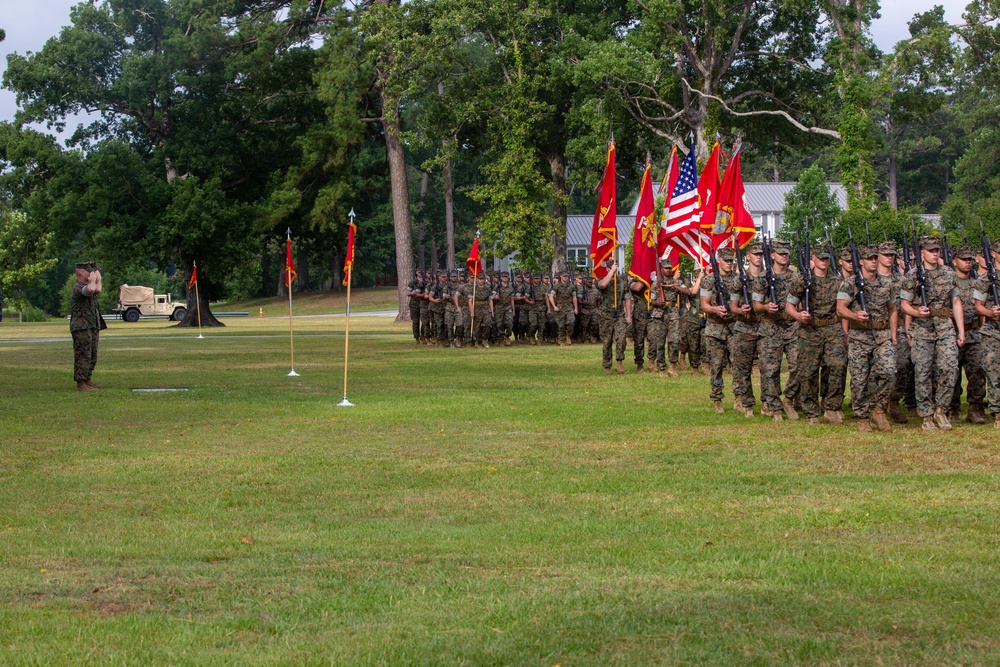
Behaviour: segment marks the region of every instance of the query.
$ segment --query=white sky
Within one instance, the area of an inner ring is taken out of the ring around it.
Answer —
[[[7,37],[0,45],[0,69],[6,69],[6,55],[13,52],[21,54],[39,51],[48,39],[58,34],[61,28],[69,23],[69,10],[81,0],[0,0],[0,27],[6,31]],[[917,13],[932,8],[936,3],[946,7],[946,19],[953,23],[959,21],[968,0],[882,0],[881,18],[873,24],[873,34],[877,44],[884,52],[892,49],[895,43],[908,37],[907,22]],[[0,120],[13,120],[16,109],[15,96],[9,91],[0,89]],[[75,129],[75,123],[70,123],[69,130]]]

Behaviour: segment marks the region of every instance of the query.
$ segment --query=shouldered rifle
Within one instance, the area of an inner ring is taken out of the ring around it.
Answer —
[[[903,246],[904,272],[909,273],[911,266],[911,249],[907,233],[907,227],[905,223],[903,225]]]
[[[948,243],[947,238],[943,230],[942,229],[941,258],[946,266],[954,270],[953,257],[951,249]]]
[[[734,247],[738,272],[738,278],[740,282],[742,299],[744,305],[752,306],[752,301],[750,297],[750,292],[748,288],[749,282],[749,278],[744,266],[744,257],[742,249],[738,243],[734,242]]]
[[[918,239],[915,224],[911,218],[911,237],[913,245],[915,272],[921,299],[921,303],[923,307],[927,307],[926,273],[920,251]]]
[[[998,290],[998,279],[994,260],[991,252],[990,241],[984,230],[981,218],[980,216],[979,222],[981,230],[981,244],[987,271],[987,275],[990,285],[991,294],[994,301],[994,306],[1000,306],[1000,290]]]
[[[728,301],[726,296],[726,292],[719,268],[715,252],[709,252],[710,258],[710,263],[713,274],[714,290],[716,295],[717,305],[723,307],[728,313],[729,309],[727,305]]]
[[[810,267],[811,255],[809,220],[807,218],[805,229],[804,243],[801,250],[800,269],[802,273],[804,285],[804,298],[803,307],[805,312],[810,312],[811,294],[813,279],[812,271]]]
[[[777,303],[776,295],[775,276],[773,269],[772,251],[770,238],[765,236],[763,240],[763,260],[765,271],[765,279],[767,283],[768,293],[771,303]]]
[[[848,226],[851,259],[854,270],[854,278],[856,287],[858,291],[858,299],[861,310],[867,313],[867,307],[865,293],[866,282],[863,276],[859,253],[853,235],[852,227]]]
[[[866,245],[871,245],[871,239],[868,221],[866,217],[865,221],[866,239]]]
[[[900,270],[898,266],[898,262],[894,258],[892,263],[892,267],[891,272],[893,276],[900,276]],[[889,240],[887,234],[887,232],[883,231],[884,242],[888,242]]]

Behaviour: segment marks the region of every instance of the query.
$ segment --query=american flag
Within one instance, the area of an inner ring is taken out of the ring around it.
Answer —
[[[696,260],[702,267],[710,261],[708,253],[712,247],[710,238],[702,232],[699,225],[700,213],[694,145],[693,144],[680,166],[678,180],[667,205],[665,228],[667,239],[678,247],[680,251]]]

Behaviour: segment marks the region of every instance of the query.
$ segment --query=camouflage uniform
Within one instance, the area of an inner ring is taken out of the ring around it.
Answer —
[[[760,321],[758,315],[752,311],[745,315],[736,313],[730,326],[731,334],[729,341],[729,354],[731,361],[733,378],[732,382],[734,397],[745,410],[752,410],[756,403],[752,381],[752,372],[755,359],[759,364],[764,351],[764,338],[760,332]],[[756,278],[748,274],[748,296],[752,303],[747,303],[744,299],[737,268],[733,271],[731,299],[737,306],[752,305],[753,284]],[[759,253],[759,243],[755,243],[748,247],[748,251],[753,251],[755,245]],[[709,351],[711,363],[715,363]]]
[[[409,295],[409,309],[413,336],[416,342],[420,342],[421,338],[420,333],[420,308],[421,300],[419,295],[423,293],[423,280],[415,276],[413,280],[409,281],[407,285],[407,291]]]
[[[599,321],[598,323],[597,311],[600,304],[601,296],[600,292],[594,284],[592,279],[588,279],[590,286],[586,287],[583,300],[580,305],[580,311],[581,331],[580,335],[581,341],[585,341],[594,342],[600,340]]]
[[[445,337],[448,341],[450,346],[454,346],[456,335],[456,327],[459,331],[459,337],[461,337],[460,312],[456,307],[454,298],[460,285],[457,280],[457,276],[451,275],[447,287],[447,297],[445,302],[444,325]]]
[[[528,310],[528,338],[531,344],[537,344],[543,341],[545,332],[547,307],[545,299],[545,295],[547,291],[541,281],[533,279],[532,284],[528,290],[529,297]],[[535,296],[531,300],[531,294]]]
[[[435,281],[428,272],[423,284],[422,297],[419,303],[420,307],[420,340],[423,342],[429,342],[433,336],[432,327],[431,302],[426,298],[433,292],[435,285]]]
[[[649,292],[642,283],[630,276],[629,283],[642,285],[643,289],[637,292],[633,288],[630,292],[633,305],[632,316],[632,325],[631,329],[633,342],[634,361],[638,370],[643,369],[645,358],[645,347],[649,336],[648,327],[649,323],[652,318],[652,306],[647,297]]]
[[[573,280],[574,286],[574,291],[577,301],[577,310],[572,337],[577,343],[587,342],[587,336],[584,332],[582,318],[582,310],[586,300],[587,293],[587,289],[584,283],[584,277],[582,276],[575,276]]]
[[[558,325],[556,321],[556,314],[543,298],[542,302],[545,306],[542,315],[541,332],[540,337],[546,342],[555,343],[558,330]],[[542,279],[543,295],[554,295],[554,287],[548,275],[543,275]]]
[[[957,414],[960,408],[962,393],[962,371],[964,370],[967,382],[967,401],[970,412],[983,412],[986,390],[986,380],[983,365],[983,348],[980,327],[980,318],[975,310],[973,296],[973,285],[975,281],[973,277],[962,279],[955,274],[963,306],[965,340],[959,351],[958,361],[959,365],[951,407],[952,412]],[[959,248],[956,252],[956,257],[963,257],[975,261],[975,252],[970,248]]]
[[[779,311],[773,315],[757,313],[760,321],[759,332],[763,340],[763,347],[760,359],[762,403],[772,412],[776,413],[782,410],[782,393],[786,399],[793,401],[798,397],[797,362],[799,324],[784,311],[784,304],[787,298],[789,284],[795,274],[790,269],[782,274],[774,273],[775,293],[775,303],[779,305]],[[752,297],[754,301],[765,304],[771,302],[765,272],[755,278]],[[783,356],[788,360],[789,376],[783,393],[781,386],[781,365]]]
[[[471,324],[474,328],[473,339],[477,345],[481,343],[488,347],[493,321],[489,303],[490,299],[495,297],[493,290],[482,280],[476,280],[474,300],[474,317]]]
[[[446,293],[450,292],[444,274],[439,274],[436,282],[433,284],[429,293],[437,302],[431,302],[429,308],[431,315],[431,328],[433,339],[440,343],[447,339],[444,322]]]
[[[667,359],[675,368],[678,361],[681,337],[681,326],[682,310],[679,303],[684,303],[688,297],[677,292],[676,288],[684,286],[684,281],[667,277],[672,275],[668,268],[664,268],[664,285],[666,300],[664,315],[665,339],[667,347]]]
[[[102,328],[103,320],[99,312],[97,295],[88,295],[84,290],[86,283],[77,282],[73,283],[70,299],[70,329],[73,342],[74,364],[74,380],[78,383],[86,383],[90,381],[97,362],[99,342],[99,333]]]
[[[573,298],[576,293],[576,286],[569,281],[564,282],[561,277],[551,292],[556,306],[559,310],[555,312],[557,327],[557,339],[559,343],[569,342],[575,322],[575,318]],[[561,274],[564,276],[568,279],[568,274]]]
[[[849,321],[848,344],[848,362],[851,379],[851,405],[855,418],[867,420],[876,408],[886,410],[894,384],[896,366],[890,326],[890,306],[895,305],[896,293],[891,277],[876,275],[874,279],[866,282],[865,293],[866,308],[870,318],[867,323]],[[838,300],[847,302],[850,310],[856,312],[861,310],[855,278],[842,280],[837,295]]]
[[[650,292],[652,299],[651,305],[650,318],[647,322],[646,333],[649,345],[648,358],[651,366],[662,372],[666,371],[666,356],[665,351],[667,330],[668,306],[671,300],[671,292],[665,288],[669,281],[665,280],[664,301],[659,301],[659,286],[654,276],[650,278],[654,281],[650,285]]]
[[[982,365],[987,382],[988,392],[988,407],[990,412],[995,415],[1000,415],[1000,318],[988,317],[980,330],[983,353]],[[974,282],[972,290],[973,299],[982,303],[985,308],[990,309],[1000,304],[994,301],[988,274],[984,274]],[[1000,240],[994,243],[995,251],[1000,251]]]
[[[625,280],[612,278],[604,288],[597,287],[601,297],[601,304],[597,310],[600,329],[600,337],[602,344],[602,364],[605,369],[610,369],[612,364],[612,343],[614,343],[614,360],[620,363],[624,361],[625,356],[628,327],[625,316],[625,300],[631,300],[631,292],[627,288]],[[617,296],[615,289],[617,283]]]
[[[473,286],[470,279],[471,274],[467,274],[466,282],[462,283],[458,290],[460,310],[459,312],[462,322],[462,337],[467,343],[472,343],[471,318],[471,312],[469,308],[469,300],[473,294]]]
[[[524,295],[524,277],[519,274],[515,276],[513,287],[514,303],[514,309],[512,315],[512,328],[515,340],[523,342],[526,334],[527,326],[527,318],[522,299]],[[524,318],[522,323],[522,317]]]
[[[689,305],[681,320],[681,339],[680,348],[681,354],[687,355],[691,369],[697,371],[700,367],[703,348],[703,332],[706,326],[705,321],[705,315],[701,309],[700,300],[697,295],[688,299]]]
[[[940,267],[926,272],[926,286],[927,306],[931,311],[931,318],[912,318],[909,327],[918,415],[922,417],[931,417],[937,408],[947,412],[950,408],[958,371],[958,350],[955,327],[952,318],[952,298],[960,294],[953,270]],[[911,270],[904,278],[900,292],[900,300],[909,302],[918,308],[921,304],[915,269]]]
[[[513,310],[511,304],[512,298],[515,292],[514,286],[510,284],[509,280],[505,282],[502,276],[495,290],[497,296],[494,302],[494,313],[500,339],[504,345],[509,345],[509,340],[513,331]]]
[[[835,412],[843,409],[844,394],[837,391],[842,385],[847,366],[847,350],[844,343],[842,324],[836,315],[837,294],[843,280],[831,272],[826,277],[813,276],[809,295],[811,320],[800,326],[798,334],[797,370],[802,408],[807,417],[819,417],[826,411]],[[805,304],[805,282],[802,274],[794,274],[789,285],[787,302],[795,306]],[[821,395],[819,382],[821,370],[828,375],[825,385],[826,393]],[[823,251],[816,251],[815,256],[829,256]]]
[[[724,399],[723,370],[730,355],[729,347],[732,341],[731,327],[735,320],[732,313],[724,319],[712,313],[704,312],[706,323],[704,334],[704,340],[710,368],[710,400],[719,401]],[[714,285],[714,277],[706,276],[700,289],[700,295],[709,299],[709,304],[715,306],[724,305],[729,309],[730,303],[719,304]],[[726,293],[732,294],[736,284],[734,272],[727,275],[720,275]],[[719,250],[720,257],[727,252],[731,255],[732,251],[727,249]]]

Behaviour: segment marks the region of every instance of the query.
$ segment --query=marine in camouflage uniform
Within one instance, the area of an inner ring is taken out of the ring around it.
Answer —
[[[680,355],[686,355],[691,369],[695,374],[704,374],[700,367],[703,350],[703,332],[705,328],[705,322],[704,313],[701,308],[700,296],[696,295],[687,299],[688,305],[681,320],[681,332]],[[688,280],[688,288],[700,290],[700,280],[697,282]]]
[[[489,348],[489,342],[493,321],[492,301],[495,297],[495,293],[486,283],[484,274],[480,273],[475,280],[475,294],[470,293],[468,300],[474,316],[471,323],[474,346]]]
[[[515,341],[523,342],[526,334],[527,324],[526,314],[523,307],[524,301],[524,288],[525,282],[523,274],[520,273],[514,276],[513,293],[514,305],[512,315],[512,329]],[[522,316],[524,316],[524,320],[522,324]]]
[[[772,259],[774,266],[774,301],[772,302],[766,277],[763,273],[755,279],[753,292],[754,308],[760,319],[759,331],[764,340],[762,354],[760,359],[762,403],[766,405],[775,421],[782,421],[781,410],[790,419],[799,419],[794,406],[799,390],[797,375],[798,330],[800,325],[784,310],[789,284],[794,274],[789,269],[790,246],[787,242],[775,240],[773,244]],[[783,358],[787,359],[789,371],[788,379],[783,392],[781,386],[781,364]]]
[[[894,255],[893,260],[898,265],[898,253],[895,248],[895,242],[887,241],[880,244],[879,274],[892,276],[897,295],[896,304],[898,319],[896,344],[895,348],[896,368],[896,380],[890,399],[888,413],[891,419],[897,423],[905,424],[908,420],[899,407],[899,401],[903,398],[904,405],[911,410],[916,407],[913,366],[911,355],[910,341],[906,333],[905,318],[902,313],[899,295],[901,291],[903,279],[902,271],[893,272],[890,267],[886,271],[885,254],[881,249],[891,247]],[[849,248],[843,249],[849,253]]]
[[[628,283],[632,304],[632,320],[631,335],[633,342],[634,361],[638,372],[642,373],[644,369],[645,353],[649,335],[648,328],[649,323],[652,318],[652,308],[651,299],[646,284],[632,276],[629,276]]]
[[[528,328],[528,340],[531,345],[537,345],[543,340],[546,322],[547,304],[547,291],[544,287],[539,276],[532,276],[531,283],[527,290]]]
[[[1000,428],[1000,299],[994,298],[994,288],[1000,297],[1000,285],[991,284],[988,272],[975,279],[972,292],[977,314],[986,319],[980,331],[983,350],[983,367],[987,382],[988,391],[987,395],[989,411],[994,415],[994,428]],[[994,264],[1000,263],[1000,240],[995,240],[990,249]]]
[[[737,270],[733,270],[733,290],[731,294],[730,310],[734,317],[730,325],[729,352],[732,367],[734,402],[734,409],[743,413],[748,417],[752,417],[756,401],[753,390],[752,372],[755,359],[759,363],[764,350],[764,338],[760,332],[760,319],[753,310],[752,301],[753,283],[762,273],[763,248],[761,242],[753,242],[747,246],[746,254],[748,266],[746,270],[748,282],[746,300],[743,294],[743,289]],[[773,416],[768,407],[762,402],[761,414],[767,416]],[[706,350],[708,346],[706,338]]]
[[[578,303],[576,293],[576,286],[572,283],[568,272],[561,272],[557,283],[551,290],[551,305],[556,318],[557,326],[557,340],[560,346],[571,345],[571,337],[578,308]]]
[[[460,309],[456,305],[456,298],[460,285],[458,281],[458,277],[456,273],[450,273],[449,277],[445,302],[444,325],[445,337],[448,342],[448,346],[452,348],[456,347],[456,327],[458,330],[458,345],[461,345]]]
[[[77,391],[90,392],[95,391],[100,388],[91,379],[97,363],[100,331],[107,327],[99,312],[98,297],[102,288],[101,275],[95,263],[83,262],[76,265],[76,281],[73,285],[70,297],[70,330],[73,342],[74,364],[74,380],[77,384]]]
[[[805,311],[806,292],[805,277],[795,273],[789,283],[786,312],[799,322],[797,361],[797,375],[800,385],[799,395],[804,413],[811,423],[819,424],[821,414],[827,423],[841,423],[839,412],[843,408],[844,395],[836,391],[843,384],[842,378],[847,368],[847,352],[841,323],[836,314],[838,292],[842,282],[840,276],[830,270],[831,255],[828,249],[819,246],[812,249],[813,273],[809,290],[809,312]],[[820,371],[826,374],[826,393],[820,394]]]
[[[651,369],[655,366],[662,376],[665,377],[667,368],[665,350],[667,329],[668,305],[673,299],[673,294],[667,287],[673,281],[668,278],[664,280],[664,288],[661,296],[661,291],[656,272],[653,272],[650,278],[651,283],[649,288],[651,311],[651,316],[647,324],[647,339],[649,344],[648,357]],[[663,276],[670,276],[670,260],[662,260],[661,263]]]
[[[426,344],[430,344],[433,338],[431,304],[430,295],[434,291],[436,280],[430,271],[424,271],[424,280],[420,303],[420,341]]]
[[[968,246],[961,246],[955,250],[953,261],[965,319],[965,344],[959,348],[959,365],[950,413],[950,419],[958,420],[962,393],[962,372],[964,371],[967,383],[966,395],[968,406],[966,421],[975,424],[985,423],[984,403],[986,392],[986,380],[983,365],[983,349],[980,328],[981,319],[976,310],[973,295],[973,284],[976,280],[971,273],[976,261],[976,251]]]
[[[881,431],[890,431],[891,427],[885,415],[894,382],[896,369],[894,345],[898,315],[895,308],[896,296],[892,278],[877,274],[878,249],[875,245],[860,249],[862,275],[865,281],[864,296],[866,310],[862,311],[856,281],[853,277],[843,280],[837,293],[838,313],[848,324],[848,363],[851,376],[851,400],[852,410],[862,432],[871,432],[871,420]]]
[[[474,279],[471,273],[465,272],[464,281],[458,291],[459,296],[460,314],[462,322],[462,337],[466,344],[472,344],[472,333],[471,329],[472,321],[471,312],[469,307],[469,303],[473,293]]]
[[[699,293],[700,308],[704,311],[706,323],[704,338],[710,369],[710,399],[715,403],[715,411],[720,414],[724,412],[722,403],[724,396],[723,370],[729,355],[729,347],[731,336],[730,325],[735,320],[730,305],[726,304],[727,295],[731,295],[736,288],[736,280],[733,270],[734,252],[730,247],[717,250],[717,261],[723,286],[723,303],[719,303],[714,277],[709,277],[702,281]]]
[[[497,295],[494,301],[494,314],[500,343],[505,346],[510,346],[510,340],[513,330],[513,321],[514,307],[513,300],[515,289],[511,282],[508,274],[504,273],[500,275],[499,283],[495,289]]]
[[[541,333],[540,338],[546,342],[551,343],[557,342],[558,325],[556,319],[556,313],[553,308],[554,288],[549,274],[542,274],[542,286],[545,297],[543,300],[545,306],[543,323],[541,325]]]
[[[600,341],[600,336],[599,323],[597,315],[597,310],[601,301],[601,292],[597,289],[594,278],[589,276],[585,280],[585,287],[584,298],[580,305],[580,309],[581,331],[580,335],[581,341],[594,343]]]
[[[419,270],[415,272],[414,278],[407,285],[407,291],[409,298],[409,307],[413,338],[419,344],[421,341],[420,328],[421,324],[420,315],[420,305],[423,292],[423,273]]]
[[[960,294],[954,272],[939,265],[940,241],[933,237],[923,237],[920,241],[920,257],[915,260],[924,262],[927,307],[923,307],[915,267],[904,278],[900,292],[903,313],[911,317],[908,330],[910,338],[918,413],[923,419],[923,430],[951,429],[948,416],[958,371],[958,348],[964,341],[964,315]]]
[[[608,273],[596,285],[600,293],[600,305],[597,310],[602,346],[602,363],[606,373],[611,373],[612,355],[612,343],[614,346],[615,369],[619,373],[625,373],[622,366],[625,356],[628,329],[632,319],[632,297],[624,279],[617,275],[617,262],[610,265],[606,262],[604,266]]]
[[[583,275],[578,275],[574,272],[572,279],[574,286],[574,292],[577,303],[577,311],[574,324],[573,332],[571,337],[575,342],[580,343],[587,342],[587,337],[583,334],[582,319],[582,311],[586,298],[586,288]]]
[[[429,339],[429,343],[436,344],[442,344],[447,339],[444,322],[446,294],[450,291],[445,274],[439,273],[428,295],[428,299],[430,303],[432,337]]]

